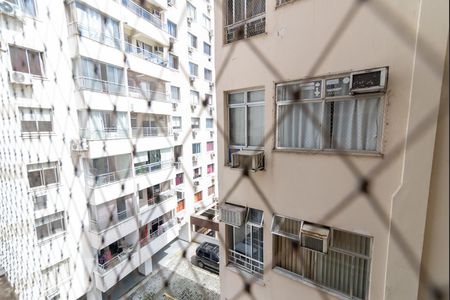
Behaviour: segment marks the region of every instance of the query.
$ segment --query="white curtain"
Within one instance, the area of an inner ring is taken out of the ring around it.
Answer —
[[[278,117],[280,121],[280,125],[278,127],[278,147],[309,149],[320,149],[321,133],[321,128],[320,124],[322,117],[322,103],[304,103],[306,104],[284,105],[278,107]]]
[[[264,140],[264,106],[249,106],[247,110],[248,136],[248,146],[263,146]]]
[[[102,137],[102,132],[104,131],[105,125],[103,121],[103,112],[99,111],[91,111],[89,117],[87,127],[87,134],[89,138],[94,139],[101,139]]]
[[[230,144],[233,145],[245,145],[245,108],[243,107],[239,107],[237,108],[230,108],[229,111],[229,119],[230,117],[229,124]]]
[[[327,108],[332,119],[329,129],[332,124],[331,141],[331,148],[335,149],[356,150],[376,151],[377,147],[378,133],[378,111],[380,98],[373,99],[338,101],[327,104]]]

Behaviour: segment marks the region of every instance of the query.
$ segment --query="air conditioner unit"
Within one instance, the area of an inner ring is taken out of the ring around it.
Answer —
[[[4,14],[11,17],[16,18],[20,20],[22,19],[22,12],[19,6],[10,2],[4,0],[0,0],[0,14]]]
[[[208,58],[209,63],[210,62],[212,61],[212,57],[210,55]]]
[[[71,150],[75,152],[83,152],[88,151],[88,143],[86,139],[84,138],[80,140],[72,140],[71,143]]]
[[[200,182],[198,181],[194,181],[193,184],[195,186],[199,186],[200,184]]]
[[[188,51],[191,55],[193,51],[193,48],[192,47],[188,47]]]
[[[212,7],[210,4],[207,4],[207,10],[210,11],[211,11]]]
[[[350,93],[353,94],[374,93],[377,92],[384,92],[386,91],[388,76],[388,67],[382,67],[384,68],[373,69],[355,72],[350,73]]]
[[[196,164],[198,161],[198,159],[197,155],[193,155],[192,158],[192,162]]]
[[[175,0],[168,0],[167,3],[168,6],[174,6],[175,4]]]
[[[212,160],[215,156],[215,153],[210,153],[210,157]]]
[[[192,134],[193,138],[196,138],[197,134],[197,131],[192,131]]]
[[[192,84],[195,80],[196,79],[195,76],[190,76],[189,79]]]
[[[180,200],[185,198],[185,193],[182,191],[177,191],[177,199]]]
[[[213,30],[211,30],[213,29],[209,30],[209,37],[212,38],[214,34]]]
[[[174,138],[174,140],[177,140],[179,136],[179,133],[178,132],[174,132],[173,134]]]
[[[231,154],[231,168],[238,168],[245,169],[253,171],[257,171],[264,170],[264,151],[241,150]]]
[[[210,115],[212,115],[214,111],[214,107],[209,107],[208,110]]]
[[[214,86],[214,82],[210,82],[209,85],[210,88],[213,88]]]
[[[215,182],[215,176],[212,176],[211,179],[211,184],[214,184]]]
[[[214,133],[214,131],[212,129],[210,132],[210,137],[213,137]]]
[[[177,109],[178,106],[178,103],[172,103],[173,112],[174,111]]]
[[[301,228],[300,233],[301,243],[303,247],[324,253],[327,253],[328,250],[329,236],[330,229],[314,225],[304,223]]]
[[[225,204],[221,205],[219,209],[219,215],[220,221],[225,223],[226,224],[236,227],[240,227],[244,224],[247,212],[247,208],[235,205],[225,203]]]
[[[197,104],[191,104],[191,110],[195,110],[197,106]]]
[[[193,18],[191,17],[187,17],[187,21],[188,25],[192,24],[193,20]]]
[[[28,85],[32,85],[32,78],[31,74],[13,71],[10,71],[9,74],[9,78],[11,83],[13,84]]]

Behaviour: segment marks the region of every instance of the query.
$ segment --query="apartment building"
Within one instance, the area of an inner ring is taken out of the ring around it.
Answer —
[[[448,251],[448,182],[448,1],[341,1],[319,0],[303,1],[227,0],[216,6],[216,41],[217,95],[217,123],[227,134],[218,137],[219,193],[220,197],[220,265],[221,299],[431,299],[430,290],[448,292],[448,258],[441,255]]]
[[[0,46],[1,140],[0,145],[1,183],[1,218],[0,263],[20,299],[101,299],[107,295],[121,296],[114,289],[137,272],[146,276],[152,272],[152,256],[177,237],[190,241],[192,237],[189,215],[215,203],[216,145],[214,77],[213,4],[207,1],[163,0],[140,1],[122,0],[97,1],[0,0]]]

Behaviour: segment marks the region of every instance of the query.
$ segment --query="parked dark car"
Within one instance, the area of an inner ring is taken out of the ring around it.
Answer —
[[[198,246],[196,250],[196,255],[192,257],[192,263],[198,266],[198,267],[208,269],[214,271],[215,273],[219,273],[219,246],[208,242],[204,242]]]

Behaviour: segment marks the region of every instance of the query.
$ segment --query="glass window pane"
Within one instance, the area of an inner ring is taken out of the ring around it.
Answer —
[[[11,65],[13,70],[16,71],[25,73],[29,73],[29,71],[26,52],[24,49],[11,46],[9,50],[10,51]]]
[[[255,106],[253,107],[248,107],[248,121],[247,119],[248,127],[248,146],[263,146],[264,142],[264,106]]]
[[[229,104],[233,104],[244,103],[244,93],[236,93],[232,94],[229,94],[228,101],[229,99]]]
[[[53,169],[46,169],[43,171],[45,180],[45,185],[54,184],[58,182],[58,178],[57,169],[51,168]]]
[[[22,132],[37,132],[37,125],[36,121],[21,121],[21,126]]]
[[[230,118],[229,122],[230,132],[229,131],[230,137],[230,144],[233,145],[245,145],[245,109],[241,107],[237,108],[230,108],[229,111],[229,118]]]
[[[41,171],[37,170],[39,171],[34,171],[28,172],[28,176],[29,184],[31,188],[36,187],[44,185],[43,184],[41,176]]]
[[[312,99],[321,99],[321,90],[322,80],[317,80],[319,81],[315,81],[304,83],[298,83],[286,85],[278,86],[277,89],[277,101],[294,101]]]
[[[264,101],[264,90],[260,90],[262,91],[254,91],[248,92],[248,97],[247,101],[250,102],[259,102]]]
[[[343,78],[338,78],[330,79],[326,80],[326,97],[344,96],[349,94],[350,78],[348,77],[341,77]]]
[[[50,234],[48,229],[48,225],[46,224],[39,226],[36,227],[36,232],[38,240],[44,239],[45,238],[49,236]]]
[[[28,50],[28,56],[30,71],[31,74],[42,76],[43,74],[41,67],[41,54],[37,52]]]

